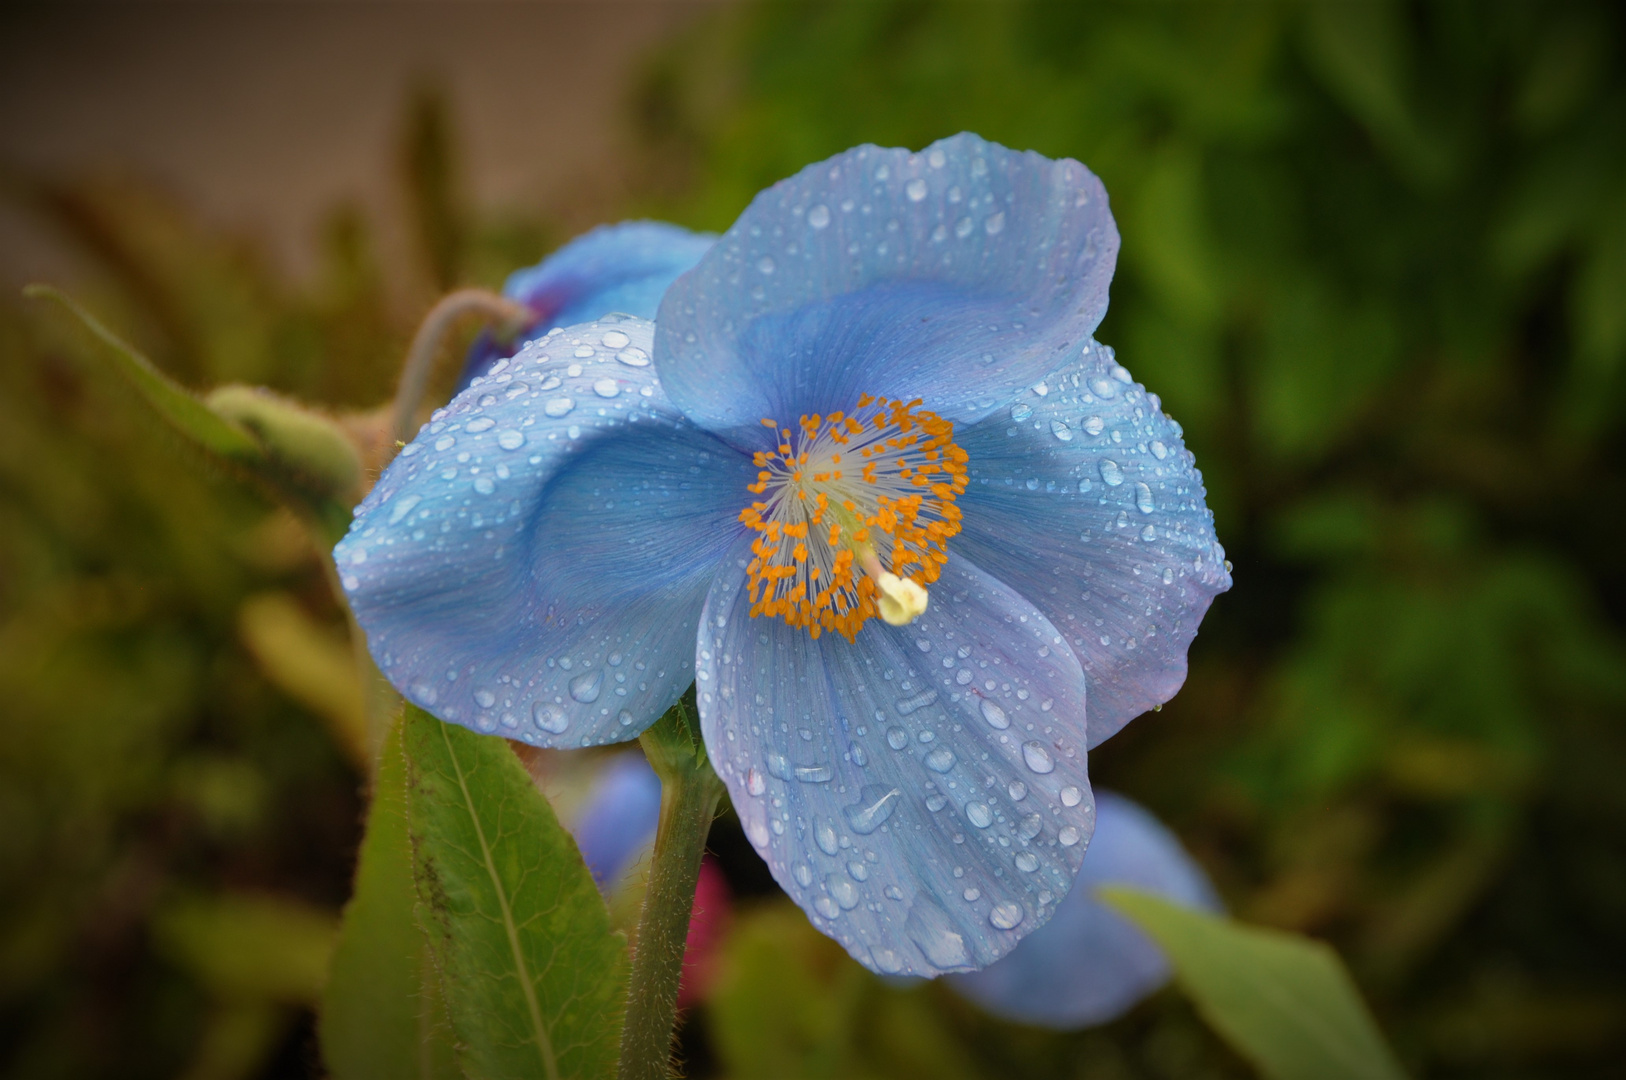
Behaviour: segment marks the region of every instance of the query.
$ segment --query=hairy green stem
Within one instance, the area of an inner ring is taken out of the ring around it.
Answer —
[[[665,1080],[672,1075],[672,1043],[678,993],[688,929],[706,839],[724,787],[710,766],[689,710],[680,702],[642,736],[643,750],[662,782],[662,805],[649,876],[634,945],[628,1003],[621,1041],[620,1080]]]
[[[522,328],[535,318],[535,314],[523,304],[487,290],[466,288],[448,294],[435,304],[421,322],[404,362],[392,410],[391,429],[393,438],[399,441],[409,440],[415,432],[414,419],[425,390],[429,375],[444,339],[455,324],[465,315],[478,314],[488,321],[499,323],[504,331],[511,333]]]

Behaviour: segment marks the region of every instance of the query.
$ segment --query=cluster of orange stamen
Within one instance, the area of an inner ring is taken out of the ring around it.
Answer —
[[[954,501],[966,488],[966,453],[952,442],[952,423],[918,407],[921,403],[863,395],[853,413],[803,416],[796,431],[765,418],[761,423],[777,435],[776,450],[756,452],[757,481],[747,489],[762,498],[743,510],[738,518],[759,534],[751,546],[755,557],[749,565],[751,614],[782,618],[791,625],[807,627],[815,638],[828,629],[853,639],[864,621],[877,614],[877,577],[886,571],[925,587],[937,579],[947,558],[946,541],[960,530],[961,513]]]

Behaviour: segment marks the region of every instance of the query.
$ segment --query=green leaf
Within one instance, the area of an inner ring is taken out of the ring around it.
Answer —
[[[1100,888],[1101,899],[1137,923],[1165,950],[1174,966],[1177,980],[1210,1025],[1271,1080],[1396,1080],[1404,1076],[1342,963],[1330,947],[1293,934],[1247,926],[1175,905],[1156,897],[1125,888]]]
[[[406,811],[406,765],[401,743],[401,724],[392,726],[382,749],[356,879],[355,894],[347,907],[321,1006],[319,1030],[324,1060],[334,1080],[397,1080],[413,1076],[422,1080],[449,1080],[460,1075],[453,1060],[451,1033],[429,958],[429,939],[415,921],[416,897]]]
[[[264,895],[228,894],[210,897],[198,896],[173,900],[157,912],[152,929],[160,951],[190,971],[219,996],[239,1000],[277,1001],[301,1004],[315,1001],[323,985],[336,929],[333,914],[289,898]]]
[[[615,1074],[629,968],[625,937],[610,930],[608,912],[572,839],[502,739],[479,735],[407,706],[403,738],[408,766],[408,818],[418,885],[420,923],[428,930],[463,1069],[472,1078],[609,1076]]]
[[[264,455],[260,444],[243,428],[219,415],[196,397],[162,373],[135,349],[116,335],[76,302],[53,287],[38,284],[25,287],[24,294],[31,298],[55,301],[80,321],[106,348],[106,355],[117,375],[133,386],[153,410],[174,429],[201,448],[227,460],[248,464],[261,462]]]

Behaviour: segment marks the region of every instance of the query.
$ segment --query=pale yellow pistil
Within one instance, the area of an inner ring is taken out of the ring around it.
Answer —
[[[755,454],[759,478],[748,489],[765,499],[751,503],[739,516],[758,533],[749,566],[752,614],[783,618],[792,626],[806,626],[814,637],[833,629],[851,640],[865,620],[876,614],[891,625],[907,625],[927,610],[929,585],[937,579],[947,558],[945,542],[959,531],[960,511],[954,500],[966,489],[965,452],[952,443],[952,424],[912,403],[865,396],[854,413],[801,418],[799,434],[768,419],[762,422],[779,437],[775,451]]]

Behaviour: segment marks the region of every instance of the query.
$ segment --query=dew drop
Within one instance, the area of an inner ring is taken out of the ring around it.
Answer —
[[[1058,841],[1062,847],[1070,847],[1076,845],[1080,839],[1080,832],[1076,827],[1069,825],[1063,827],[1058,834]]]
[[[1153,454],[1157,459],[1162,460],[1167,457],[1168,450],[1164,443],[1160,441],[1155,441],[1151,443],[1150,448]]]
[[[830,209],[825,204],[818,204],[810,209],[807,219],[810,226],[815,229],[823,229],[829,225],[831,218]]]
[[[565,416],[572,411],[576,404],[573,398],[566,396],[549,399],[544,405],[543,411],[548,417],[557,418]]]
[[[792,780],[791,768],[787,760],[783,755],[776,753],[769,753],[767,757],[767,766],[770,774],[782,780]]]
[[[1014,802],[1019,802],[1023,800],[1028,792],[1027,785],[1019,780],[1012,780],[1007,787],[1007,792],[1010,798]]]
[[[979,802],[971,802],[966,805],[965,811],[967,818],[976,828],[987,828],[992,822],[993,818],[990,809],[986,804]]]
[[[820,896],[814,902],[814,906],[817,912],[827,919],[833,920],[840,916],[840,909],[834,900],[828,896]]]
[[[769,256],[764,255],[757,261],[757,268],[763,275],[771,275],[775,270],[775,264],[773,259]]]
[[[955,224],[955,232],[958,238],[964,239],[969,236],[974,226],[972,219],[968,216],[962,218]]]
[[[568,727],[569,721],[568,717],[562,708],[552,702],[537,702],[533,707],[532,714],[536,725],[545,731],[555,734],[562,733]]]
[[[610,399],[618,396],[620,392],[620,386],[615,379],[606,377],[595,381],[593,385],[593,389],[596,395],[602,398]]]
[[[1165,585],[1172,585],[1175,577],[1172,568],[1165,568],[1162,573],[1162,580]]]
[[[395,501],[388,518],[388,524],[393,525],[398,524],[416,508],[421,501],[421,497],[417,495],[407,495]]]
[[[1136,506],[1142,514],[1152,514],[1156,508],[1150,488],[1147,484],[1137,482],[1136,487]]]
[[[539,385],[539,389],[544,391],[556,388],[562,384],[562,380],[556,375],[550,374],[542,379]]]
[[[1070,442],[1074,438],[1074,434],[1067,424],[1058,420],[1051,421],[1051,429],[1054,436],[1059,440],[1065,442]]]
[[[602,669],[596,669],[580,674],[571,679],[569,683],[569,692],[572,698],[581,703],[588,704],[595,702],[600,695],[604,676]]]
[[[525,436],[517,430],[509,429],[499,433],[496,441],[501,449],[512,451],[520,448],[525,443]]]
[[[813,878],[811,868],[805,864],[797,864],[794,868],[793,872],[794,876],[798,883],[804,887],[811,886]]]
[[[456,441],[451,435],[444,435],[435,441],[434,447],[436,451],[444,451],[452,447]]]
[[[993,906],[988,917],[990,924],[1001,930],[1011,930],[1021,923],[1024,917],[1024,911],[1020,904],[1010,901],[1006,901]]]
[[[936,773],[947,773],[952,769],[956,761],[955,754],[946,747],[938,747],[925,756],[924,762],[927,767]]]
[[[487,417],[480,417],[468,422],[465,426],[465,430],[472,434],[477,434],[488,430],[495,425],[495,421]]]
[[[610,330],[603,334],[601,341],[602,345],[609,349],[614,349],[618,350],[627,347],[630,343],[630,338],[624,332],[617,330]]]
[[[905,192],[909,200],[913,202],[920,202],[926,197],[928,190],[926,182],[919,178],[913,178],[905,186]]]
[[[1023,818],[1018,827],[1018,836],[1025,840],[1031,840],[1042,831],[1042,817],[1036,813]]]
[[[865,785],[860,792],[860,802],[844,807],[844,813],[852,829],[861,835],[867,835],[873,832],[892,816],[902,793],[898,788],[881,785]]]
[[[751,796],[761,797],[765,791],[765,781],[761,773],[754,767],[750,767],[746,775],[746,790]]]
[[[1069,808],[1076,807],[1080,802],[1083,795],[1077,786],[1069,785],[1062,788],[1060,792],[1060,797],[1064,806]]]
[[[933,794],[926,799],[926,806],[929,811],[935,813],[943,808],[947,803],[947,798],[940,794]]]
[[[818,765],[816,766],[799,766],[794,769],[794,775],[797,780],[806,783],[828,783],[833,777],[833,769],[827,765]]]
[[[890,949],[876,947],[871,949],[871,955],[876,969],[885,974],[897,974],[903,969],[903,962],[898,953]]]
[[[908,743],[908,735],[901,727],[893,727],[887,730],[886,738],[890,747],[895,750],[902,750]]]
[[[1028,741],[1023,744],[1022,750],[1024,762],[1030,770],[1037,774],[1047,774],[1053,771],[1055,766],[1053,757],[1048,749],[1041,743],[1037,741]]]
[[[967,967],[971,962],[963,937],[953,927],[953,923],[942,909],[930,901],[920,897],[911,907],[904,927],[908,936],[932,965],[942,970],[954,970]]]
[[[629,347],[617,353],[617,360],[625,365],[637,368],[647,367],[651,362],[648,353],[637,347]]]
[[[474,692],[474,697],[480,707],[490,709],[495,703],[495,695],[488,689],[482,688]]]
[[[825,881],[830,894],[843,910],[852,910],[859,903],[859,892],[855,885],[845,879],[830,875]]]
[[[1100,416],[1092,416],[1084,421],[1083,427],[1086,433],[1092,437],[1099,436],[1103,431],[1105,426],[1104,422]]]
[[[957,684],[963,686],[969,684],[974,677],[968,669],[960,669],[955,676],[955,680]]]
[[[494,482],[490,477],[484,476],[480,476],[475,479],[473,484],[474,488],[479,494],[488,495],[493,493],[495,487]]]
[[[1039,863],[1037,857],[1030,852],[1025,851],[1018,854],[1015,858],[1015,865],[1024,872],[1029,873],[1034,872],[1038,867]]]
[[[991,699],[983,698],[980,703],[980,711],[985,721],[992,727],[998,730],[1003,730],[1009,727],[1009,719],[1005,710]]]
[[[815,840],[820,850],[826,854],[833,856],[839,851],[838,838],[832,825],[825,821],[819,821],[815,828]]]
[[[1018,403],[1010,409],[1011,420],[1019,422],[1026,420],[1032,416],[1034,410],[1031,406],[1024,403]]]
[[[1110,487],[1120,486],[1124,481],[1124,474],[1122,468],[1114,461],[1110,459],[1105,459],[1100,463],[1099,470],[1102,480]]]
[[[618,715],[618,720],[623,727],[631,727],[635,721],[635,718],[631,712],[627,710],[621,710]]]
[[[854,880],[862,882],[867,881],[870,875],[869,868],[861,861],[855,860],[847,863],[847,870],[849,874]]]
[[[1005,224],[1005,216],[1003,212],[996,212],[988,217],[984,224],[986,233],[991,236],[996,235],[1003,231]]]

